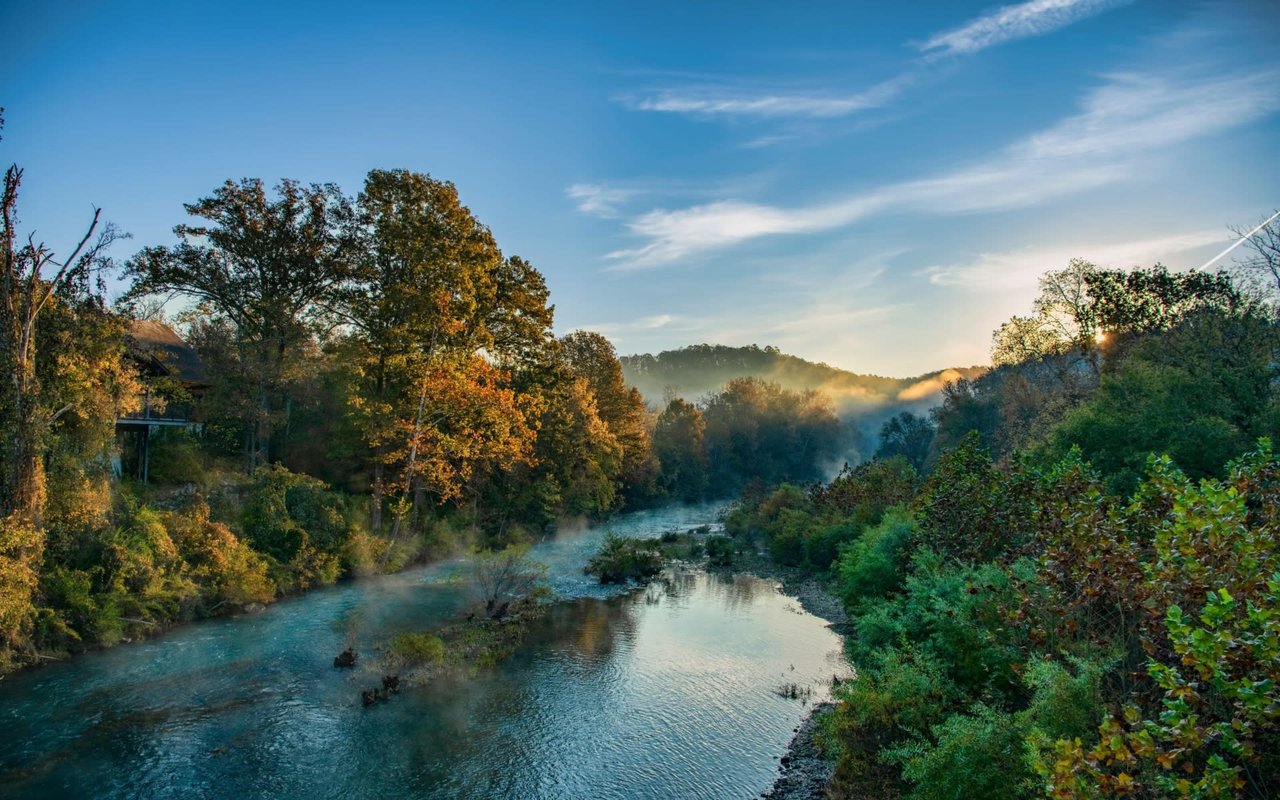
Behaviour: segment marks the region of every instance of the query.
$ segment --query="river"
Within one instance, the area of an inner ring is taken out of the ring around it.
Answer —
[[[770,787],[793,730],[807,711],[805,701],[780,697],[777,689],[792,682],[822,698],[833,674],[848,675],[838,636],[770,581],[677,568],[648,588],[622,591],[596,585],[580,571],[607,531],[643,537],[715,521],[715,506],[693,506],[632,513],[593,528],[567,532],[534,547],[532,556],[548,565],[551,584],[561,598],[510,661],[475,678],[437,681],[366,710],[359,702],[359,690],[378,681],[371,662],[375,645],[398,632],[438,626],[471,603],[465,561],[448,561],[384,577],[355,581],[276,603],[261,613],[193,624],[153,640],[106,650],[14,676],[0,683],[0,798],[750,798]],[[367,656],[355,672],[333,669],[330,661],[349,642]]]

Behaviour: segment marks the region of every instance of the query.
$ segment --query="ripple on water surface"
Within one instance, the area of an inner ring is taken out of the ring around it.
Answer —
[[[752,797],[768,787],[804,706],[775,692],[783,683],[813,687],[819,697],[834,674],[847,674],[838,637],[768,581],[679,570],[646,589],[614,597],[581,578],[581,566],[604,534],[598,528],[566,535],[536,548],[560,594],[580,596],[554,607],[511,661],[472,680],[449,681],[404,693],[391,703],[365,710],[358,703],[358,689],[376,679],[370,668],[355,675],[328,666],[347,640],[371,655],[373,642],[393,632],[447,619],[466,603],[465,594],[450,576],[462,568],[456,563],[343,586],[283,602],[257,616],[199,624],[151,642],[94,654],[0,684],[0,795],[17,798],[101,797],[368,798],[537,798]],[[612,526],[625,535],[646,535],[712,520],[714,508],[628,514]]]

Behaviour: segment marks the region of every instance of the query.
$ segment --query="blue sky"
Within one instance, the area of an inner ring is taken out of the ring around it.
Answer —
[[[7,110],[1,157],[26,168],[21,221],[54,247],[65,246],[96,207],[134,238],[114,251],[122,259],[142,245],[171,243],[182,207],[230,177],[335,182],[354,195],[370,167],[405,167],[451,181],[508,254],[524,255],[548,276],[561,332],[587,326],[609,335],[622,353],[654,351],[700,342],[767,345],[857,371],[901,375],[986,361],[991,331],[1035,297],[1037,276],[1077,255],[1104,264],[1198,266],[1228,243],[1228,225],[1254,224],[1280,205],[1274,160],[1280,133],[1280,6],[1266,0],[1204,3],[1173,0],[1034,0],[1008,5],[956,2],[790,4],[737,2],[551,3],[6,3],[0,6],[0,102]]]

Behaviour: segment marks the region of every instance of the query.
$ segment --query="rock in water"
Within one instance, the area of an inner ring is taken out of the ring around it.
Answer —
[[[358,656],[352,649],[348,648],[333,659],[334,667],[341,668],[353,668],[356,664]]]

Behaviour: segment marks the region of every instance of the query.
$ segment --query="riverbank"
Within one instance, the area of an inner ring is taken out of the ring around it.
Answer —
[[[816,745],[815,738],[821,715],[834,709],[836,704],[830,701],[815,704],[808,715],[797,729],[788,747],[787,753],[780,760],[781,771],[772,788],[761,795],[761,800],[821,800],[826,797],[826,789],[834,773],[835,763]]]
[[[749,573],[761,578],[779,581],[785,593],[796,597],[806,611],[826,621],[834,631],[844,636],[852,632],[852,627],[843,603],[831,590],[827,582],[802,569],[779,564],[766,554],[755,552],[741,552],[736,557],[730,570]]]

